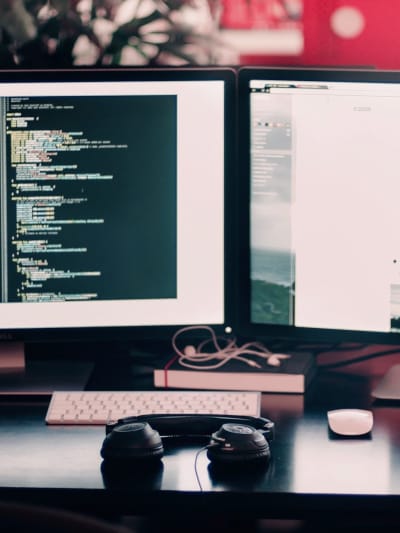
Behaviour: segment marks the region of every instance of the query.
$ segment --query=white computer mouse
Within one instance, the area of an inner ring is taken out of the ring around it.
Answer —
[[[339,409],[335,410],[331,410],[327,412],[328,422],[329,427],[334,433],[345,436],[359,436],[367,434],[372,430],[373,424],[373,414],[370,410],[356,409]]]

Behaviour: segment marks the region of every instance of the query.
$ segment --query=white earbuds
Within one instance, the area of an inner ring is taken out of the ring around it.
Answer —
[[[186,345],[183,351],[186,356],[191,357],[195,356],[196,354],[196,348],[192,345]]]
[[[267,360],[267,364],[271,366],[278,367],[281,365],[281,360],[285,359],[290,358],[290,355],[286,354],[276,353],[274,353],[270,355]]]
[[[207,326],[188,326],[177,331],[172,338],[172,344],[175,352],[179,358],[178,360],[181,365],[193,369],[212,370],[220,367],[230,361],[234,360],[242,362],[253,368],[262,368],[262,365],[253,358],[261,358],[267,366],[278,367],[281,365],[281,361],[290,357],[288,354],[277,353],[273,353],[262,344],[258,342],[248,342],[238,347],[234,339],[227,338],[223,338],[224,345],[221,346],[215,333],[211,327]],[[210,334],[210,338],[204,340],[196,347],[190,344],[185,346],[182,351],[178,347],[176,342],[178,337],[183,333],[195,330],[205,330]],[[215,351],[203,351],[206,345],[211,343]]]

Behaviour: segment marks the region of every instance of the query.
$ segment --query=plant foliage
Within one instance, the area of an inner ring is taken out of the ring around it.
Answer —
[[[217,50],[223,47],[217,36],[216,27],[218,19],[219,2],[214,0],[0,0],[0,67],[18,66],[26,68],[70,67],[77,65],[94,65],[98,66],[128,64],[145,65],[180,64],[215,64]]]

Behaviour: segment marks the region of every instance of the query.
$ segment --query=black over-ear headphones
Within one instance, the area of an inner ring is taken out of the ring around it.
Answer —
[[[219,464],[241,464],[251,462],[267,462],[270,457],[270,449],[269,442],[273,438],[274,424],[270,419],[242,416],[208,415],[171,415],[143,415],[121,419],[106,425],[106,435],[100,452],[105,461],[109,461],[117,464],[158,462],[162,458],[164,451],[163,443],[160,434],[164,437],[209,437],[209,443],[207,447],[207,455],[210,461]]]

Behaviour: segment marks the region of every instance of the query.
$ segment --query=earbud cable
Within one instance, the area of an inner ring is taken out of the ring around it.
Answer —
[[[248,342],[238,347],[235,339],[229,338],[223,338],[224,345],[222,346],[217,336],[212,328],[208,326],[188,326],[178,330],[172,337],[172,345],[175,352],[178,357],[178,361],[182,366],[193,369],[211,370],[219,368],[232,360],[240,361],[254,368],[263,368],[258,362],[248,356],[258,357],[264,360],[267,365],[278,366],[281,359],[290,357],[285,354],[275,354],[259,342]],[[204,340],[198,344],[197,349],[193,346],[186,346],[183,351],[178,347],[177,338],[187,331],[204,330],[210,334],[210,338]],[[203,351],[211,342],[214,351]]]

